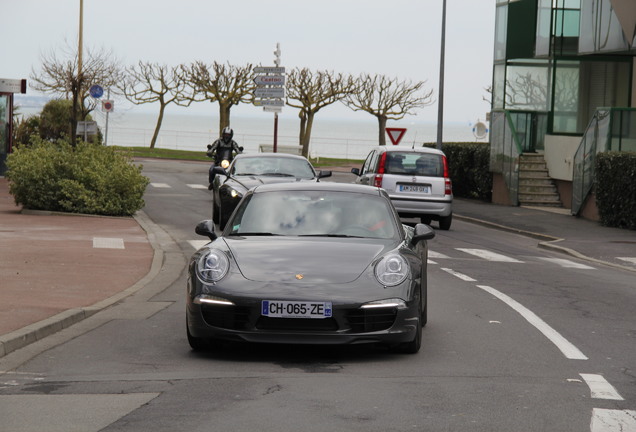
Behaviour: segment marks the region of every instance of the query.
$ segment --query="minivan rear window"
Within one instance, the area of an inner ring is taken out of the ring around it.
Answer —
[[[386,174],[398,174],[437,177],[443,177],[443,165],[442,156],[438,154],[431,154],[411,152],[387,152],[385,171]]]

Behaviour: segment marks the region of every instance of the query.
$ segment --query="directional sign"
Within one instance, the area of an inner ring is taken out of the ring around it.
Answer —
[[[0,92],[13,93],[26,93],[26,79],[4,79],[0,78]]]
[[[279,88],[256,88],[253,94],[257,97],[264,98],[283,98],[285,95],[285,91],[283,87]]]
[[[256,106],[265,106],[280,107],[284,106],[285,102],[283,100],[279,99],[255,99],[252,103]]]
[[[259,75],[254,78],[254,82],[258,85],[283,86],[285,82],[285,76],[281,75]]]
[[[385,129],[393,145],[398,145],[403,136],[407,130],[406,128],[387,128]]]
[[[266,73],[277,74],[281,74],[285,73],[285,67],[254,67],[253,70],[254,73]]]

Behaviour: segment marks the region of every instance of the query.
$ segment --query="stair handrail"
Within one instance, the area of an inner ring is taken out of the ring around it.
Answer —
[[[595,157],[598,152],[606,150],[610,137],[611,130],[609,126],[611,119],[612,108],[597,108],[585,131],[575,154],[573,162],[573,184],[571,214],[577,216],[579,215],[582,208],[593,187],[595,170],[594,165]],[[605,128],[605,134],[601,131]]]

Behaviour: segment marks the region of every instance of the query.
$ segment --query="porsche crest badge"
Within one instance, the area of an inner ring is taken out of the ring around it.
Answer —
[[[300,274],[296,274],[295,277],[298,280],[302,280],[304,277],[304,275]]]

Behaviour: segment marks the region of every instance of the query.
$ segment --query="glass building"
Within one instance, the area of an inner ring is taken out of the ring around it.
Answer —
[[[593,155],[600,151],[636,151],[636,107],[634,89],[636,44],[634,37],[636,26],[636,0],[497,0],[492,93],[491,132],[491,170],[493,174],[493,201],[504,204],[519,205],[519,176],[524,154],[543,154],[549,175],[556,185],[564,207],[571,208],[573,214],[580,214],[591,189]]]

